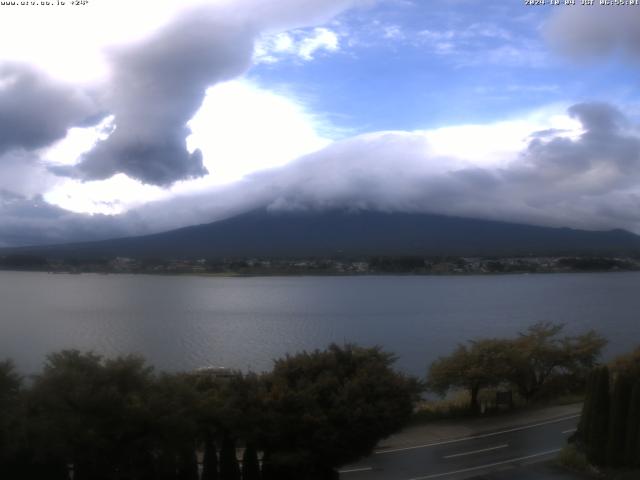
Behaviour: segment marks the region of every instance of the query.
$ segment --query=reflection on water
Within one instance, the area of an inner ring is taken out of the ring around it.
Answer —
[[[118,275],[54,275],[43,273],[0,272],[0,357],[12,357],[23,372],[37,371],[47,353],[64,348],[90,349],[105,354],[141,353],[160,369],[188,369],[205,365],[217,365],[261,371],[269,368],[276,357],[304,349],[323,348],[331,342],[355,342],[364,346],[379,345],[399,355],[398,366],[409,373],[423,375],[430,361],[450,351],[459,342],[479,336],[511,335],[537,321],[563,322],[572,334],[594,327],[610,340],[607,355],[627,350],[640,341],[640,296],[637,289],[640,273],[422,277],[418,276],[225,278]]]

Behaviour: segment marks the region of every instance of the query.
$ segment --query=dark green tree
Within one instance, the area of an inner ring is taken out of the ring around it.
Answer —
[[[620,467],[624,465],[625,461],[625,444],[627,440],[627,426],[631,397],[633,383],[629,377],[625,375],[618,375],[614,383],[611,401],[609,420],[609,425],[607,443],[607,465],[614,467]]]
[[[178,480],[199,480],[198,469],[198,462],[195,450],[190,444],[186,442],[178,458]]]
[[[585,397],[583,402],[581,414],[576,433],[570,440],[578,443],[579,447],[584,448],[590,426],[591,419],[593,414],[593,401],[595,388],[595,384],[598,374],[598,369],[593,369],[589,374],[587,378],[585,393]]]
[[[640,466],[640,380],[637,380],[633,388],[629,404],[629,410],[627,420],[627,432],[625,444],[625,464],[630,467],[636,467]]]
[[[66,463],[73,465],[74,479],[107,480],[125,478],[139,480],[155,478],[197,479],[197,464],[195,458],[196,425],[194,415],[195,393],[184,375],[162,375],[157,379],[141,358],[133,357],[121,357],[110,361],[93,354],[74,351],[63,351],[49,356],[41,375],[37,376],[25,402],[25,411],[28,415],[25,433],[29,447],[13,457],[29,467],[21,474],[30,478],[42,478],[46,471],[46,478],[68,478]]]
[[[26,426],[24,422],[24,410],[23,406],[24,398],[22,390],[22,378],[16,373],[14,363],[8,360],[0,362],[0,478],[18,478],[29,461],[25,456]]]
[[[62,351],[48,356],[42,374],[36,377],[32,391],[32,407],[36,413],[29,419],[36,430],[35,436],[41,441],[37,448],[44,458],[47,451],[51,457],[57,457],[73,465],[75,480],[106,478],[112,466],[108,460],[113,454],[113,445],[107,445],[106,436],[101,433],[109,426],[103,417],[110,416],[111,400],[106,394],[106,381],[101,357],[90,353],[84,354],[77,351]]]
[[[218,480],[218,460],[215,442],[212,435],[206,435],[204,444],[203,467],[202,476],[201,480]]]
[[[257,450],[253,444],[249,443],[245,447],[242,464],[242,480],[260,480],[260,469],[259,462],[257,454]]]
[[[591,404],[589,417],[585,421],[584,443],[587,457],[593,464],[601,466],[606,463],[607,442],[609,425],[610,399],[610,384],[609,369],[605,366],[597,368],[591,391],[587,394],[591,396]]]
[[[223,437],[220,455],[220,474],[219,476],[220,480],[240,480],[241,474],[236,454],[236,442],[227,432]]]
[[[362,348],[352,345],[331,345],[327,350],[302,353],[277,360],[272,372],[265,376],[265,405],[262,414],[266,421],[260,445],[267,454],[264,478],[272,478],[277,472],[278,478],[335,478],[335,468],[370,453],[379,440],[399,430],[410,418],[421,387],[416,380],[398,373],[392,369],[394,357],[378,348]]]
[[[156,462],[158,470],[162,472],[163,478],[175,478],[180,475],[189,470],[188,464],[193,460],[182,461],[183,458],[191,457],[198,434],[198,419],[197,415],[198,393],[188,375],[180,373],[172,374],[165,374],[159,376],[152,385],[147,408],[152,420],[149,424],[149,434],[153,441],[153,450],[157,456]]]

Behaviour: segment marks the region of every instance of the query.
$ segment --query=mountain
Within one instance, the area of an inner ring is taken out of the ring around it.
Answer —
[[[264,257],[358,256],[381,255],[418,255],[429,256],[452,255],[476,256],[485,255],[570,255],[584,254],[603,255],[640,253],[640,237],[624,230],[595,231],[542,227],[493,221],[414,213],[388,213],[368,211],[355,212],[337,211],[311,212],[272,212],[258,210],[208,224],[198,225],[157,234],[93,242],[5,250],[0,253],[27,253],[54,257],[96,258],[100,257],[167,258]]]

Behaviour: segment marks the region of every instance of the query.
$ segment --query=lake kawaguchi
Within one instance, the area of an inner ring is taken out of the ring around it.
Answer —
[[[460,342],[478,337],[511,336],[538,321],[564,322],[567,333],[575,334],[594,328],[610,340],[604,355],[608,358],[640,344],[640,273],[564,274],[455,276],[235,277],[63,274],[0,272],[0,358],[11,357],[23,373],[38,372],[47,353],[67,348],[90,350],[109,356],[132,353],[142,354],[160,370],[186,370],[210,365],[262,372],[270,368],[274,358],[306,349],[324,348],[332,342],[352,342],[364,346],[380,345],[398,355],[397,368],[424,377],[428,364],[440,355],[449,353]]]

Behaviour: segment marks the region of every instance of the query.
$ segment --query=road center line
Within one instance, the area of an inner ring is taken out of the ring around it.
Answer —
[[[568,434],[573,433],[577,431],[577,428],[575,428],[571,429],[565,430],[560,433],[564,434]]]
[[[370,471],[374,469],[371,467],[363,467],[361,468],[356,468],[344,470],[339,470],[339,473],[341,474],[350,473],[354,473],[359,472]]]
[[[510,446],[507,444],[506,444],[498,446],[466,452],[445,456],[442,458],[447,459],[448,459],[471,455],[481,453],[497,450],[507,448]]]
[[[459,474],[479,470],[481,470],[498,466],[505,465],[522,461],[553,454],[560,452],[562,449],[556,449],[531,455],[485,465],[454,471],[412,478],[409,480],[425,480]]]
[[[580,417],[580,414],[570,416],[521,427],[517,427],[506,430],[456,439],[426,444],[400,448],[374,451],[375,455],[387,454],[404,451],[431,447],[456,443],[472,440],[487,438],[504,434],[516,432],[552,424],[558,423]]]

